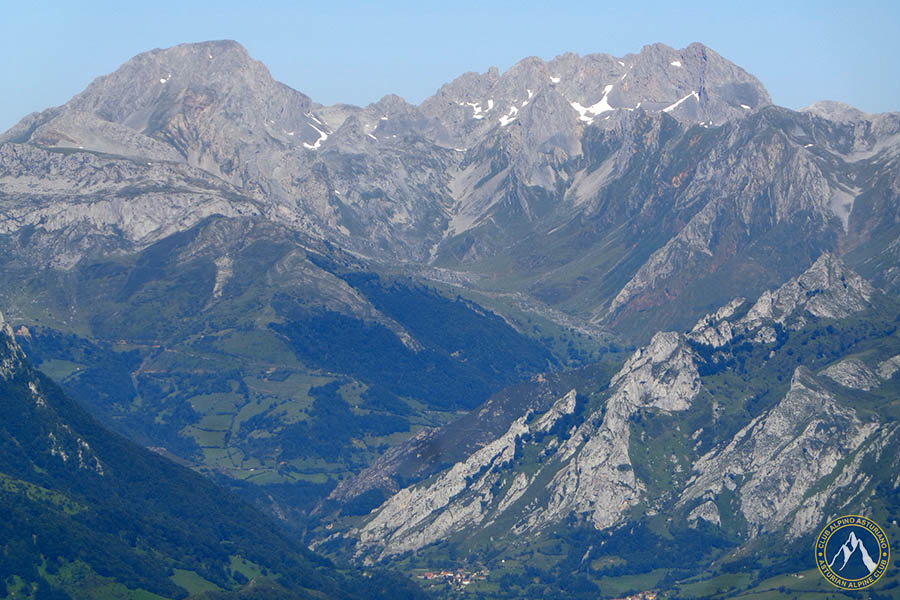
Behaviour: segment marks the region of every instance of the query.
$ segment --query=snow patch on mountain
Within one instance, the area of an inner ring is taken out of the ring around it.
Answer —
[[[662,111],[667,113],[672,111],[684,102],[693,97],[698,103],[700,100],[699,96],[696,91],[692,91],[692,92],[673,103],[669,105],[662,109]]]
[[[583,121],[589,124],[593,123],[593,117],[615,109],[608,103],[608,97],[614,86],[610,84],[605,87],[603,95],[600,100],[591,106],[585,107],[576,101],[569,104],[579,113],[579,120]]]
[[[310,127],[316,131],[319,135],[318,139],[312,144],[304,142],[303,145],[305,148],[313,150],[318,149],[324,141],[328,140],[328,133],[312,124],[309,124]]]

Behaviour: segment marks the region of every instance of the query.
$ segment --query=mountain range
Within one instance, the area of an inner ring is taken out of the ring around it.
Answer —
[[[659,514],[688,527],[703,519],[738,537],[752,540],[767,532],[783,531],[791,540],[810,533],[825,515],[844,509],[879,480],[872,471],[896,472],[896,401],[891,399],[897,357],[890,354],[896,343],[897,299],[884,296],[830,255],[824,255],[803,274],[752,302],[739,298],[703,318],[687,333],[661,332],[636,351],[604,385],[592,381],[585,370],[569,376],[571,390],[508,412],[499,434],[443,468],[423,472],[424,480],[394,493],[358,531],[360,552],[388,556],[419,548],[477,527],[516,539],[539,533],[575,514],[601,532],[638,516]],[[460,447],[443,441],[461,422],[405,443],[421,455],[430,447]],[[404,453],[395,453],[373,465],[385,482],[404,467]],[[373,478],[364,471],[353,485],[341,485],[332,496],[365,492]],[[872,375],[864,384],[847,375],[857,368]],[[867,403],[848,390],[864,390],[872,395]],[[726,512],[739,521],[722,522]],[[806,349],[814,339],[817,349]]]
[[[630,581],[689,594],[691,576],[722,577],[740,561],[752,574],[734,585],[755,589],[774,568],[786,570],[814,529],[837,510],[862,510],[892,520],[897,510],[895,403],[900,278],[900,113],[870,114],[827,100],[797,112],[775,105],[759,80],[700,43],[679,50],[657,43],[625,56],[564,54],[550,61],[527,57],[505,72],[465,73],[417,106],[390,95],[368,106],[324,105],[280,83],[237,42],[216,41],[148,51],[94,82],[65,105],[30,115],[0,137],[0,302],[23,353],[105,426],[230,488],[336,559],[416,568],[455,556],[493,565],[518,594],[613,595]],[[659,558],[680,549],[686,554],[679,568]],[[478,593],[505,594],[490,584]]]

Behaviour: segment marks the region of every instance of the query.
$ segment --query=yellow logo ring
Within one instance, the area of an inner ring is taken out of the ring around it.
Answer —
[[[858,590],[867,588],[879,580],[890,564],[890,544],[882,528],[872,520],[859,515],[846,515],[834,519],[825,526],[816,539],[814,546],[814,552],[818,568],[823,577],[838,588],[846,590]],[[857,573],[862,577],[847,577],[840,574],[852,559],[863,566],[857,565]],[[876,561],[871,554],[878,556]]]

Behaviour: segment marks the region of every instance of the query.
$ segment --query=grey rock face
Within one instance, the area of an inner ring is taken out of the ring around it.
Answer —
[[[238,194],[236,189],[203,171],[175,162],[130,161],[84,152],[74,153],[49,151],[32,145],[4,144],[0,151],[0,234],[16,234],[28,230],[32,251],[23,250],[21,257],[37,266],[71,267],[85,255],[140,248],[189,227],[214,214],[232,217],[259,215],[259,204]]]
[[[850,410],[841,408],[832,397],[817,386],[808,372],[798,367],[791,382],[790,390],[778,405],[743,428],[725,448],[715,450],[702,457],[694,467],[696,474],[683,492],[681,502],[688,503],[711,494],[718,497],[726,488],[737,489],[740,509],[750,528],[750,535],[755,536],[783,525],[802,504],[807,491],[823,477],[832,473],[840,460],[857,449],[879,426],[875,423],[864,423]]]
[[[92,447],[65,422],[60,419],[46,398],[43,382],[35,377],[22,349],[16,341],[11,327],[0,314],[0,378],[7,381],[17,378],[24,378],[27,394],[34,406],[34,411],[44,420],[35,429],[35,433],[43,438],[38,442],[51,455],[58,458],[62,463],[71,468],[91,471],[101,476],[105,474],[103,465]]]
[[[508,476],[502,468],[515,458],[517,445],[532,443],[523,439],[526,435],[550,431],[562,416],[575,412],[575,389],[563,396],[538,418],[532,419],[530,411],[515,421],[503,435],[482,447],[427,485],[414,485],[399,491],[375,511],[375,515],[355,534],[359,540],[357,555],[385,557],[422,547],[474,526],[486,527],[506,514],[516,519],[513,531],[517,534],[542,530],[575,513],[585,516],[598,530],[622,521],[627,510],[639,501],[644,487],[635,476],[628,451],[630,441],[629,418],[637,409],[650,407],[665,411],[686,411],[699,390],[699,378],[692,354],[678,334],[661,332],[647,347],[638,350],[611,381],[614,391],[603,410],[590,415],[584,423],[543,448],[546,467],[531,475],[520,472]],[[546,468],[550,483],[539,483]],[[533,498],[524,508],[520,501],[524,497]]]
[[[900,370],[900,355],[897,355],[879,363],[878,368],[878,374],[881,379],[886,380],[891,379],[898,370]]]
[[[11,326],[4,320],[2,313],[0,313],[0,338],[5,342],[0,351],[0,375],[4,380],[8,380],[22,367],[25,356],[20,347],[15,341],[13,330]]]
[[[504,192],[514,182],[551,191],[570,184],[567,174],[560,173],[562,163],[583,156],[582,141],[590,124],[603,129],[619,129],[630,114],[666,114],[688,123],[718,123],[742,117],[771,102],[760,82],[698,43],[678,51],[658,43],[644,48],[639,54],[618,58],[607,55],[563,55],[548,63],[532,57],[519,62],[501,75],[494,69],[482,75],[469,72],[446,85],[421,105],[422,112],[441,122],[451,137],[450,145],[468,152],[454,194],[457,203],[447,236],[458,235],[491,216],[490,208],[506,201]],[[525,219],[534,220],[537,211],[520,200]]]
[[[746,302],[741,298],[735,299],[715,313],[707,315],[697,323],[688,335],[692,340],[714,347],[721,347],[738,335],[754,335],[757,342],[770,343],[775,339],[774,324],[796,326],[803,323],[804,314],[825,318],[843,318],[868,308],[875,290],[867,281],[845,266],[841,260],[830,254],[823,254],[812,266],[799,276],[791,279],[774,291],[766,290],[741,318],[736,320],[731,318],[739,307]]]
[[[605,318],[615,318],[628,306],[664,287],[674,289],[684,286],[686,272],[707,272],[737,257],[747,238],[745,232],[756,230],[760,238],[778,235],[779,230],[801,228],[807,232],[802,235],[821,238],[823,248],[829,248],[829,243],[823,233],[833,228],[835,215],[846,223],[848,212],[839,212],[831,199],[846,196],[846,187],[830,179],[812,155],[798,151],[796,142],[782,132],[763,138],[748,137],[749,129],[742,131],[740,126],[731,132],[724,148],[712,154],[698,166],[684,192],[682,203],[702,205],[681,230],[650,256],[613,300]],[[776,114],[774,110],[745,122],[746,127],[758,127]],[[707,202],[698,198],[713,198]]]
[[[442,122],[457,144],[467,147],[492,128],[509,126],[530,113],[543,113],[545,108],[533,99],[542,95],[562,98],[569,107],[570,131],[580,124],[589,124],[605,120],[617,111],[631,111],[641,108],[651,112],[662,111],[692,122],[720,123],[771,103],[769,96],[758,80],[701,44],[693,44],[679,51],[659,43],[643,48],[640,53],[619,58],[602,54],[585,55],[564,54],[548,62],[532,57],[519,62],[501,75],[495,68],[484,74],[468,73],[446,85],[421,105],[424,113]]]
[[[717,506],[712,500],[708,500],[694,508],[688,515],[688,521],[696,527],[696,522],[699,520],[703,520],[716,525],[720,525],[721,521],[720,514]]]
[[[609,394],[601,410],[585,415],[581,424],[548,440],[530,436],[563,415],[577,412],[572,392],[536,418],[530,409],[503,434],[438,476],[432,483],[407,487],[385,502],[352,537],[357,537],[357,557],[382,558],[450,538],[474,526],[487,531],[500,520],[509,528],[498,535],[535,535],[574,515],[600,530],[625,523],[632,508],[664,506],[671,499],[670,509],[695,528],[700,520],[719,526],[736,515],[747,526],[743,534],[749,539],[778,532],[792,539],[809,533],[836,506],[848,506],[872,481],[872,467],[895,442],[896,425],[887,426],[844,405],[807,368],[796,367],[787,390],[775,404],[698,456],[689,479],[673,480],[667,492],[650,491],[654,483],[633,459],[647,441],[634,439],[632,422],[640,412],[670,415],[692,411],[703,386],[698,365],[711,359],[700,357],[698,347],[723,348],[738,336],[756,346],[775,343],[775,326],[791,326],[812,316],[839,320],[871,307],[875,289],[831,255],[825,255],[800,275],[750,305],[739,297],[700,320],[688,334],[660,333],[632,355],[610,381]],[[845,386],[867,391],[892,374],[893,359],[881,362],[880,373],[856,359],[846,359],[824,370],[822,374]],[[539,444],[537,467],[522,468],[516,459],[529,444]],[[696,441],[704,432],[703,428],[689,437]],[[713,402],[713,420],[719,410]]]
[[[419,548],[470,526],[477,526],[485,520],[490,504],[497,499],[492,490],[501,478],[501,469],[513,459],[519,439],[527,433],[548,431],[559,418],[575,410],[575,390],[571,390],[557,402],[530,427],[526,423],[530,413],[516,420],[505,433],[451,468],[430,485],[408,487],[395,494],[359,532],[359,554],[379,547],[381,557]],[[501,500],[497,512],[502,512],[522,494],[527,486],[527,479],[519,477]]]
[[[628,509],[640,500],[643,484],[636,478],[629,454],[630,436],[628,420],[637,409],[649,407],[670,411],[686,410],[699,390],[700,383],[692,353],[676,333],[661,333],[656,335],[648,346],[637,351],[611,381],[614,391],[607,403],[603,414],[595,413],[560,447],[556,454],[560,462],[568,463],[554,475],[548,490],[549,498],[546,506],[534,509],[518,532],[541,529],[564,518],[571,513],[583,514],[599,529],[609,527],[621,520]]]
[[[821,372],[826,376],[845,387],[867,391],[876,387],[881,383],[878,376],[864,363],[857,359],[848,359],[837,363]]]
[[[816,317],[829,318],[843,318],[866,308],[874,292],[873,287],[859,275],[847,269],[839,259],[829,254],[824,254],[806,271],[800,276],[789,281],[775,292],[764,294],[750,310],[746,318],[748,323],[755,323],[761,320],[771,320],[783,324],[787,318],[801,308]]]

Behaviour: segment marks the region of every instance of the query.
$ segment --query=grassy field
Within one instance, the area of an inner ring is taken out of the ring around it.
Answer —
[[[195,572],[182,569],[175,569],[174,574],[170,578],[175,584],[185,589],[192,595],[199,594],[208,591],[221,591],[222,588],[213,583],[206,580]]]

